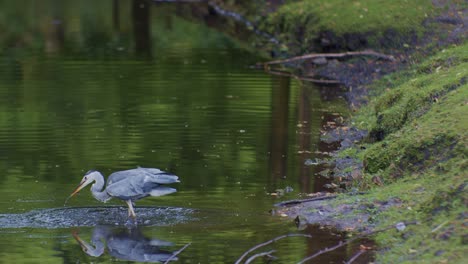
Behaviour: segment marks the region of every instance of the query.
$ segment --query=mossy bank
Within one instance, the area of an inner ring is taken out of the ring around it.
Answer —
[[[261,23],[260,28],[275,35],[283,43],[282,50],[290,54],[298,54],[306,52],[325,52],[349,50],[359,50],[370,48],[391,50],[396,49],[401,50],[418,48],[413,45],[416,41],[420,40],[429,33],[439,34],[431,23],[437,20],[444,23],[454,24],[453,17],[445,16],[435,19],[440,13],[457,12],[450,9],[454,6],[466,8],[466,1],[460,0],[442,0],[438,1],[426,0],[414,0],[410,1],[404,0],[383,1],[367,0],[356,1],[340,0],[305,0],[301,1],[290,1],[280,7],[274,12],[270,13]],[[442,30],[441,33],[447,35],[448,31]]]
[[[362,108],[353,120],[356,126],[370,131],[370,137],[377,142],[360,145],[353,155],[364,162],[364,175],[354,184],[361,189],[370,189],[370,193],[361,198],[371,204],[381,201],[398,199],[398,205],[374,214],[371,220],[381,227],[401,221],[419,221],[419,225],[410,227],[403,233],[387,232],[377,236],[378,245],[385,246],[385,253],[377,257],[383,262],[423,261],[462,262],[467,248],[468,236],[466,229],[468,196],[466,194],[468,162],[466,158],[467,153],[468,109],[468,43],[447,48],[409,70],[389,76],[375,85],[380,88],[380,95],[376,96],[366,107]]]
[[[353,125],[370,132],[367,140],[357,144],[352,147],[337,153],[337,157],[345,157],[360,160],[363,165],[363,171],[352,180],[349,188],[365,192],[359,195],[343,194],[332,200],[306,203],[280,211],[303,222],[327,225],[350,231],[376,230],[390,226],[400,222],[418,222],[402,231],[393,230],[380,233],[375,238],[381,252],[377,256],[377,261],[383,263],[408,263],[419,262],[462,263],[466,258],[468,236],[466,232],[468,195],[466,194],[468,162],[466,158],[467,153],[468,109],[468,43],[457,46],[449,47],[408,70],[390,75],[373,85],[374,96],[367,105],[361,108],[352,119]]]
[[[324,32],[330,31],[344,42],[333,47],[339,50],[351,49],[345,36],[348,32],[372,36],[356,47],[385,47],[381,45],[387,31],[398,32],[398,43],[391,48],[406,54],[404,70],[384,76],[366,88],[369,92],[368,103],[359,108],[349,122],[350,126],[368,131],[368,136],[363,140],[336,154],[336,158],[348,158],[360,161],[363,170],[353,174],[347,190],[359,191],[359,195],[342,194],[334,199],[310,202],[281,210],[291,217],[310,223],[328,224],[346,230],[377,230],[403,222],[417,223],[400,230],[392,229],[373,236],[378,246],[377,263],[465,263],[468,238],[466,230],[468,215],[467,207],[468,199],[466,192],[468,163],[467,159],[468,103],[468,45],[463,34],[459,35],[457,41],[435,43],[433,37],[414,53],[407,53],[407,47],[415,44],[405,41],[414,37],[422,39],[430,28],[423,28],[427,20],[439,13],[452,9],[448,1],[302,1],[281,7],[270,19],[290,42],[295,44],[291,46],[301,50],[329,51],[320,42]],[[466,3],[453,1],[459,4],[454,12],[466,15]],[[343,17],[339,25],[333,22],[333,17]],[[332,2],[342,2],[340,12]],[[349,16],[359,16],[357,20],[346,20]],[[426,51],[430,46],[431,55],[426,57]],[[467,26],[462,22],[463,31]],[[447,32],[446,38],[453,32]],[[365,23],[358,23],[359,19]]]

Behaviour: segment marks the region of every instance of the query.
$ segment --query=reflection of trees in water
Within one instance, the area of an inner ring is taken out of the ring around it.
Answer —
[[[140,56],[151,57],[151,46],[152,44],[150,32],[150,9],[151,7],[149,2],[145,0],[132,0],[132,20],[133,26],[134,44],[135,46],[134,53]]]
[[[320,171],[327,169],[325,165],[321,164],[312,166],[304,164],[307,159],[315,160],[315,158],[323,159],[328,157],[327,153],[336,149],[336,144],[329,144],[325,143],[320,140],[321,129],[326,127],[327,123],[334,120],[337,116],[336,113],[330,113],[333,109],[327,110],[327,104],[333,105],[333,102],[340,98],[342,92],[339,87],[324,87],[310,86],[302,84],[298,85],[298,91],[295,100],[297,102],[295,112],[297,119],[297,124],[292,124],[289,120],[289,107],[290,81],[289,77],[282,76],[272,87],[270,147],[270,176],[272,181],[273,189],[278,187],[278,180],[293,176],[297,176],[297,181],[299,184],[300,192],[305,193],[324,191],[324,185],[331,182],[331,180],[318,175]],[[294,161],[294,167],[288,172],[287,170],[289,161]],[[291,147],[290,138],[294,139],[295,147]],[[290,131],[296,131],[291,135]]]
[[[310,188],[311,184],[314,183],[313,188],[315,192],[317,188],[317,184],[315,184],[314,176],[310,174],[311,167],[304,164],[306,160],[310,157],[313,150],[311,144],[311,117],[312,111],[311,98],[310,90],[303,85],[299,86],[298,101],[298,119],[297,124],[297,141],[299,153],[298,154],[299,180],[299,184],[301,189],[300,192],[307,193],[312,191]],[[314,128],[317,130],[317,127]]]
[[[242,77],[232,77],[246,65],[238,62],[236,57],[243,59],[251,54],[233,52],[226,56],[181,49],[182,55],[158,58],[157,67],[149,61],[134,60],[132,55],[127,54],[132,60],[122,63],[96,59],[76,60],[67,56],[89,49],[113,49],[108,44],[115,38],[135,43],[141,40],[141,50],[158,45],[159,39],[152,41],[149,32],[177,32],[182,22],[169,13],[156,22],[157,16],[166,13],[167,5],[140,8],[139,1],[99,1],[62,2],[44,21],[56,18],[64,23],[46,24],[50,41],[60,54],[47,61],[34,57],[9,62],[5,68],[14,70],[5,77],[0,71],[0,85],[13,88],[2,92],[3,101],[0,107],[7,115],[0,120],[3,127],[11,128],[3,132],[10,140],[0,151],[2,157],[9,157],[8,166],[20,168],[15,175],[33,175],[42,179],[66,182],[76,170],[84,168],[103,168],[122,169],[157,161],[161,169],[170,167],[173,172],[191,174],[194,166],[201,171],[207,165],[218,174],[230,179],[231,168],[246,167],[245,160],[254,160],[265,155],[265,146],[259,144],[258,139],[265,135],[265,145],[269,139],[271,184],[288,174],[299,175],[301,186],[309,186],[312,177],[308,168],[303,167],[304,154],[298,158],[296,153],[290,153],[295,136],[288,120],[297,98],[290,100],[290,78],[273,79],[271,94],[271,120],[265,120],[245,111],[236,111],[239,102],[253,106],[263,105],[268,98],[268,90],[255,90],[257,81]],[[300,119],[314,119],[308,111],[316,107],[310,101],[314,97],[301,89],[296,116]],[[307,136],[316,124],[311,125],[300,127],[296,142],[300,149],[311,149],[314,139]],[[188,179],[188,184],[196,186],[200,184],[218,185],[222,178],[204,174]],[[35,19],[41,20],[43,15],[31,16],[18,12],[26,17],[18,23],[34,24]],[[10,5],[7,9],[0,8],[0,12],[8,12],[21,7],[11,1],[0,5]],[[244,127],[251,127],[247,134],[257,134],[256,138],[247,138],[237,132]],[[198,39],[216,33],[200,26]],[[217,43],[231,48],[226,39],[218,36],[212,38]],[[184,172],[176,171],[180,160],[189,161]],[[298,159],[301,172],[287,171],[288,165],[296,164]],[[125,40],[125,34],[141,28],[141,33]],[[197,63],[208,60],[209,65],[195,67],[190,63]],[[32,36],[44,33],[31,25]],[[134,5],[134,10],[125,7],[128,3]],[[249,89],[234,88],[245,84]],[[231,65],[225,60],[231,60],[237,65]],[[144,26],[152,22],[154,27]],[[189,105],[196,100],[197,106]],[[235,97],[226,99],[227,94]],[[265,82],[270,78],[263,76]],[[48,9],[46,4],[41,10]],[[93,5],[93,10],[86,7]],[[247,152],[243,146],[250,148]]]
[[[165,30],[171,30],[172,26],[171,17],[179,17],[186,21],[192,21],[201,22],[224,33],[230,32],[238,39],[246,39],[251,32],[243,26],[210,12],[207,3],[166,3],[158,4],[151,1],[139,0],[121,1],[123,0],[101,1],[84,0],[80,1],[61,1],[53,0],[45,3],[25,5],[20,1],[5,1],[0,3],[0,17],[5,18],[0,21],[2,32],[0,36],[0,47],[29,49],[35,52],[55,53],[60,52],[78,55],[126,55],[151,56],[151,52],[158,43],[158,38],[166,39],[165,32],[160,32],[160,27],[154,29],[150,26],[157,20],[166,20]],[[250,2],[256,1],[248,1],[234,4],[245,11],[256,10]],[[190,39],[198,38],[199,46],[206,47],[206,39],[202,36],[198,36],[191,34]],[[189,31],[180,30],[173,33],[187,38]]]
[[[112,18],[114,31],[117,33],[120,33],[120,0],[113,0],[112,5]]]
[[[284,77],[280,76],[278,77],[273,77],[278,81],[272,82],[271,92],[272,94],[271,105],[271,112],[270,153],[270,175],[272,179],[273,187],[277,188],[276,183],[278,179],[286,178],[287,172],[287,166],[289,142],[288,141],[289,105],[290,83],[290,77]]]

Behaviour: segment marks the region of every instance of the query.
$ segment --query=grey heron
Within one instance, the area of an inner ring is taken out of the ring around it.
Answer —
[[[137,167],[139,168],[114,172],[108,178],[105,190],[104,187],[104,177],[99,171],[91,170],[86,173],[78,186],[68,198],[66,201],[77,193],[86,186],[94,182],[90,189],[94,197],[98,200],[105,203],[114,197],[125,201],[128,207],[128,216],[133,218],[135,221],[136,215],[133,207],[135,201],[148,196],[162,196],[176,192],[176,189],[164,186],[162,185],[180,182],[177,176],[155,168],[147,168]]]

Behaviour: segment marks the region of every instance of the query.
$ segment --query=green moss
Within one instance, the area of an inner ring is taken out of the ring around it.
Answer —
[[[468,96],[467,91],[468,83],[468,62],[467,44],[441,52],[417,66],[399,75],[405,76],[398,85],[382,90],[382,94],[371,101],[368,106],[361,109],[354,121],[354,124],[370,131],[370,135],[379,142],[373,144],[363,153],[366,171],[370,173],[386,172],[385,176],[402,176],[396,172],[411,169],[415,170],[421,167],[432,166],[456,153],[464,152],[458,148],[452,149],[460,142],[466,141],[466,132],[468,128],[468,124],[465,120],[466,111],[465,101]]]
[[[466,117],[468,102],[468,44],[463,44],[440,52],[405,72],[390,75],[398,81],[380,80],[379,96],[373,98],[368,105],[360,110],[354,118],[354,124],[373,131],[374,136],[380,131],[382,137],[379,141],[366,144],[366,149],[358,154],[351,151],[345,154],[364,157],[366,174],[359,186],[370,187],[369,193],[361,197],[364,202],[396,199],[400,202],[386,211],[374,213],[372,219],[377,225],[377,229],[405,221],[417,221],[421,224],[409,226],[402,232],[395,230],[384,232],[376,236],[376,240],[382,250],[382,254],[377,254],[377,262],[384,263],[438,263],[463,263],[468,239],[464,225],[467,217],[466,205],[468,201],[466,193],[467,177],[467,141],[468,121]],[[372,184],[370,178],[377,175],[382,178],[385,184],[382,188]]]
[[[269,15],[263,28],[281,36],[284,42],[294,42],[299,38],[299,45],[306,49],[318,38],[317,33],[322,32],[333,32],[337,38],[342,36],[349,39],[342,40],[352,45],[354,44],[349,42],[360,42],[359,38],[349,38],[350,34],[365,36],[366,41],[376,43],[384,34],[388,34],[387,42],[399,42],[402,46],[405,42],[404,36],[410,34],[418,36],[422,34],[424,28],[421,24],[424,19],[433,14],[435,10],[430,0],[396,0],[392,1],[378,0],[363,0],[359,1],[339,0],[305,0],[284,5],[276,12]]]
[[[467,214],[463,204],[468,197],[464,194],[465,184],[464,174],[458,170],[460,159],[451,163],[456,169],[441,176],[437,169],[431,169],[422,174],[416,174],[409,178],[403,179],[395,183],[371,192],[369,195],[383,199],[390,197],[397,197],[401,202],[400,206],[393,207],[375,217],[380,227],[388,226],[403,221],[419,221],[418,225],[410,226],[403,232],[392,231],[379,234],[376,238],[378,244],[386,249],[385,254],[378,254],[378,261],[382,263],[407,263],[431,261],[435,262],[444,260],[450,263],[461,263],[463,259],[463,253],[466,249],[466,236],[463,225],[463,213]]]
[[[348,148],[338,153],[337,158],[344,158],[350,156],[354,156],[352,157],[358,156],[359,152],[356,148]]]

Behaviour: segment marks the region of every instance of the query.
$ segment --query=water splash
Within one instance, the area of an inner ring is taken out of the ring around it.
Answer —
[[[64,203],[63,207],[65,207],[67,203],[72,196],[71,194],[69,197],[67,197]]]
[[[126,207],[73,207],[57,208],[34,210],[26,213],[18,214],[0,214],[0,228],[23,228],[27,227],[34,228],[48,228],[52,229],[57,228],[84,227],[88,226],[105,225],[124,226],[128,218]],[[194,209],[166,207],[138,207],[135,211],[138,217],[137,224],[141,226],[167,226],[197,220],[191,216],[194,212]]]

